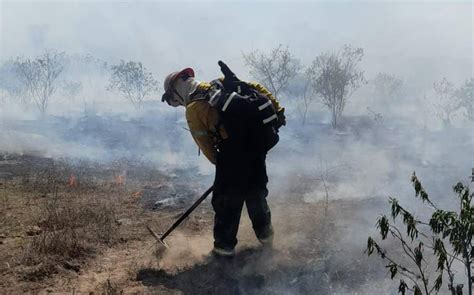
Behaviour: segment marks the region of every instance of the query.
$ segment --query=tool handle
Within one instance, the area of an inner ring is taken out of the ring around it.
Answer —
[[[182,214],[180,218],[162,235],[160,239],[163,242],[166,237],[178,226],[182,223],[182,221],[188,217],[207,197],[212,191],[213,190],[213,186],[211,186],[184,214]]]

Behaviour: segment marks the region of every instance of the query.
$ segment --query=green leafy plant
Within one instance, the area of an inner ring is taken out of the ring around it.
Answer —
[[[389,252],[381,247],[372,236],[368,238],[366,253],[370,256],[375,253],[388,262],[387,267],[393,280],[396,276],[401,277],[398,292],[404,294],[409,290],[416,295],[437,293],[443,285],[443,274],[447,274],[449,283],[447,287],[453,295],[462,294],[463,284],[454,284],[454,264],[461,264],[465,269],[468,281],[468,294],[472,295],[472,286],[473,278],[471,272],[471,265],[473,261],[474,250],[472,242],[472,238],[474,231],[474,208],[472,201],[474,194],[469,192],[469,188],[461,183],[457,183],[453,188],[458,197],[459,209],[455,211],[441,210],[429,197],[415,173],[414,172],[411,179],[415,192],[415,196],[432,210],[431,218],[427,221],[420,220],[411,212],[400,205],[396,198],[388,198],[391,206],[391,217],[383,215],[377,220],[376,226],[383,240],[391,238],[398,242],[399,249],[403,256],[396,254],[397,249]],[[405,228],[403,232],[396,222],[400,220]],[[430,263],[431,257],[435,260],[436,270]]]

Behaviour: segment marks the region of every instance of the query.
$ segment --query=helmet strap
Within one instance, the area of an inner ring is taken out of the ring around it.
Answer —
[[[186,104],[184,98],[176,91],[177,90],[173,88],[173,91],[181,100],[182,105],[185,106]]]

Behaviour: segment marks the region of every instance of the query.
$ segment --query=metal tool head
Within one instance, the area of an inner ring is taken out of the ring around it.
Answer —
[[[146,225],[146,227],[151,234],[157,241],[158,243],[162,245],[167,249],[169,249],[169,247],[166,242],[155,233],[150,227],[151,226]]]
[[[169,247],[165,241],[161,239],[156,240],[159,241],[157,242],[161,244],[167,249],[169,249]]]

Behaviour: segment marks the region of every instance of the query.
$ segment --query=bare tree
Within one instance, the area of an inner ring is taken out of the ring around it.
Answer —
[[[358,89],[362,84],[366,83],[364,76],[364,72],[357,69],[357,65],[361,61],[364,54],[362,48],[353,48],[347,45],[343,49],[335,53],[325,53],[318,55],[306,72],[306,73],[311,82],[311,86],[315,93],[322,97],[322,103],[330,109],[332,116],[332,125],[335,129],[341,116],[347,101],[354,91]]]
[[[250,74],[257,80],[265,85],[274,95],[278,97],[280,93],[288,87],[289,81],[297,75],[300,69],[299,62],[293,57],[288,48],[281,45],[279,45],[269,54],[264,53],[257,50],[247,54],[243,54],[244,63],[250,68]]]
[[[82,91],[83,87],[82,83],[79,81],[73,81],[67,80],[62,83],[62,91],[69,99],[74,100],[77,95]]]
[[[65,59],[65,55],[63,52],[47,51],[43,55],[39,56],[34,59],[24,58],[17,58],[16,63],[15,61],[16,68],[28,93],[38,108],[41,114],[44,115],[48,107],[49,100],[56,90],[57,79],[64,69]]]
[[[433,104],[434,109],[436,116],[441,119],[444,126],[446,127],[451,125],[451,119],[456,111],[461,108],[461,103],[460,98],[456,96],[454,84],[449,81],[444,77],[442,80],[433,84],[433,88],[435,93],[435,98]]]
[[[474,78],[473,78],[466,80],[462,86],[458,89],[455,92],[456,97],[460,100],[460,104],[462,108],[464,108],[465,112],[464,113],[465,117],[469,120],[474,121]]]
[[[132,61],[126,62],[122,60],[119,65],[113,65],[111,68],[112,73],[109,81],[108,90],[117,90],[138,109],[140,109],[142,103],[146,96],[158,90],[158,83],[154,78],[151,72],[148,72],[141,62],[136,62]]]
[[[302,81],[303,81],[302,89],[298,89],[294,94],[297,101],[297,108],[299,112],[302,119],[302,124],[304,127],[306,120],[308,111],[310,106],[315,100],[316,95],[315,94],[313,90],[310,86],[310,80],[308,80],[305,75],[301,80]]]

